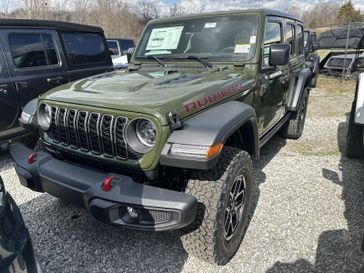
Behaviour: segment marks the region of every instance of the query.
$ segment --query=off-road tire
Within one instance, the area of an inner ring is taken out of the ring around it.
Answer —
[[[307,111],[308,98],[309,94],[309,90],[306,88],[303,93],[298,109],[296,112],[291,113],[291,115],[287,122],[283,125],[280,131],[280,133],[281,137],[291,139],[299,139],[302,135],[304,127]]]
[[[46,147],[41,139],[39,138],[34,148],[34,151],[38,152],[41,151],[45,151],[45,147]]]
[[[355,109],[356,107],[354,102],[352,106],[349,118],[347,133],[346,152],[347,156],[351,158],[364,158],[364,150],[363,135],[363,131],[364,127],[356,125],[354,122],[355,116]]]
[[[316,73],[315,77],[312,78],[310,85],[313,89],[314,88],[317,86],[318,77],[318,73]]]
[[[234,255],[238,249],[243,239],[245,233],[250,207],[252,192],[252,161],[248,153],[239,149],[231,147],[225,147],[216,166],[209,170],[204,171],[198,170],[192,172],[185,191],[197,198],[198,202],[197,216],[194,222],[183,230],[181,238],[184,247],[187,252],[207,262],[222,265],[226,264]],[[245,199],[243,208],[241,212],[241,219],[231,238],[225,238],[224,226],[227,205],[230,200],[230,192],[238,177],[242,175],[245,179]]]

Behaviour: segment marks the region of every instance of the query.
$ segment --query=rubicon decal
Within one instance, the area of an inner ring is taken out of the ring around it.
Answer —
[[[193,101],[188,101],[183,103],[183,106],[186,112],[193,112],[198,110],[204,107],[205,106],[212,104],[226,97],[228,97],[237,93],[238,93],[243,90],[243,86],[239,83],[240,84],[235,84],[227,86],[221,90],[205,96],[197,100]]]

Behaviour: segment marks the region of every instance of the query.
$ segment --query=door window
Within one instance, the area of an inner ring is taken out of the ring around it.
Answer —
[[[272,44],[281,43],[282,41],[282,28],[281,23],[277,22],[267,22],[267,23],[264,36],[264,64],[267,65],[269,64],[269,55],[270,47]]]
[[[63,32],[63,40],[66,51],[67,56],[71,64],[76,65],[90,64],[93,63],[108,62],[110,57],[109,53],[105,46],[104,42],[100,34],[93,33],[75,32]]]
[[[291,46],[291,55],[294,55],[295,53],[295,26],[292,24],[287,23],[286,26],[286,31],[285,29],[286,37],[286,42],[290,44]]]
[[[304,42],[303,31],[303,27],[302,25],[298,25],[297,32],[298,41],[298,45],[299,55],[305,54],[304,53]]]
[[[58,64],[58,58],[52,36],[49,34],[23,33],[14,33],[8,35],[10,49],[11,51],[14,63],[17,68],[25,68],[42,66],[53,65]]]

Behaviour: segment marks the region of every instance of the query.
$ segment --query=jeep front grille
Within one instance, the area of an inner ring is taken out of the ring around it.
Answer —
[[[57,144],[85,152],[91,152],[97,155],[104,155],[105,157],[121,159],[123,160],[130,159],[136,160],[140,158],[141,154],[134,152],[127,144],[124,135],[124,130],[128,121],[127,117],[115,116],[93,112],[80,111],[73,109],[69,109],[62,107],[56,107],[54,106],[50,109],[52,110],[51,123],[49,137]]]

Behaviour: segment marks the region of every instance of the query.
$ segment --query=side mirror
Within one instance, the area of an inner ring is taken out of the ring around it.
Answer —
[[[271,66],[275,66],[286,65],[289,63],[289,59],[291,46],[290,44],[274,44],[270,46],[269,61],[269,65]]]
[[[312,50],[315,51],[319,49],[320,47],[320,43],[318,42],[313,42],[312,45]]]
[[[130,61],[135,49],[134,47],[130,48],[126,51],[127,60],[129,64],[130,62]]]

